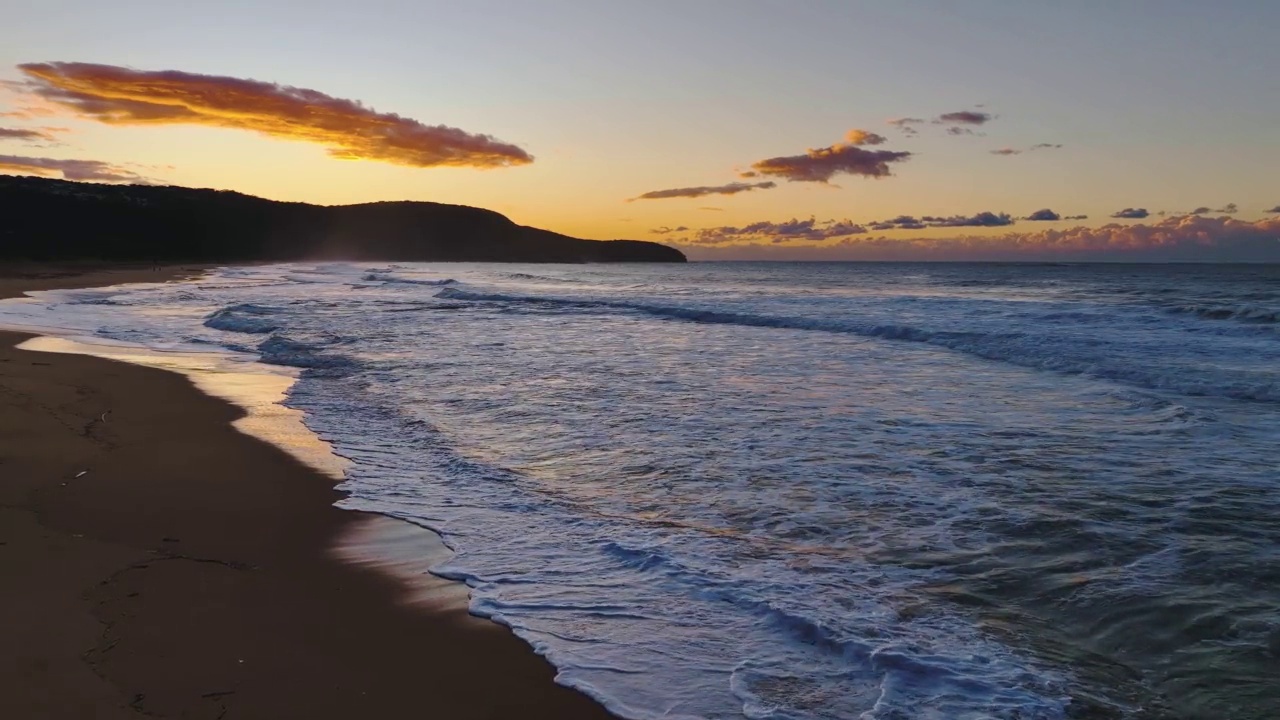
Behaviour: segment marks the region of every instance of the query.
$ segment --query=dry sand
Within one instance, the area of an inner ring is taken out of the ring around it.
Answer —
[[[333,480],[305,466],[282,450],[232,429],[238,408],[200,393],[180,374],[92,357],[16,350],[21,335],[0,332],[0,619],[0,718],[309,718],[609,718],[600,705],[553,682],[554,669],[505,628],[466,616],[458,607],[459,587],[437,580],[411,587],[403,580],[413,558],[380,564],[367,545],[385,535],[377,518],[334,508]],[[97,286],[190,274],[192,268],[81,269],[0,269],[0,299],[41,288]],[[455,600],[433,610],[411,600],[423,590]],[[334,552],[337,538],[353,539],[341,555]]]

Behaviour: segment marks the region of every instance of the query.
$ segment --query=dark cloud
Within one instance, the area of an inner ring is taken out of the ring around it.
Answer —
[[[1112,214],[1110,217],[1120,219],[1146,219],[1150,214],[1146,208],[1126,208]]]
[[[0,127],[0,140],[16,140],[30,142],[48,142],[55,141],[56,138],[52,129],[38,129],[10,128]]]
[[[703,246],[747,242],[766,242],[774,245],[796,242],[821,241],[864,234],[868,231],[865,226],[846,220],[833,220],[821,221],[811,218],[807,220],[794,219],[782,222],[761,221],[744,226],[724,226],[699,229],[689,236],[676,241]]]
[[[334,158],[372,160],[416,167],[453,166],[495,168],[531,163],[534,159],[525,150],[487,135],[469,133],[453,127],[426,124],[391,113],[379,113],[355,101],[336,98],[317,91],[253,80],[175,71],[139,71],[116,66],[82,63],[57,62],[21,64],[18,69],[28,77],[23,89],[44,100],[85,117],[116,125],[192,124],[246,130],[281,139],[309,142],[324,146]]]
[[[845,174],[876,178],[891,176],[890,163],[906,161],[913,153],[902,151],[878,150],[867,150],[864,145],[878,145],[887,141],[883,136],[863,130],[855,129],[846,134],[846,142],[823,148],[812,148],[802,155],[774,157],[753,163],[751,172],[764,176],[778,177],[795,182],[812,182],[827,183],[836,175]]]
[[[945,238],[890,238],[882,236],[850,237],[815,246],[766,244],[688,245],[680,247],[693,260],[737,259],[742,260],[877,260],[1116,261],[1280,262],[1280,216],[1247,223],[1230,217],[1184,216],[1167,218],[1150,224],[1112,224],[1097,228],[1078,227],[1021,233],[1013,232],[995,236],[968,236]]]
[[[873,222],[869,226],[871,230],[910,229],[922,229],[932,227],[1000,227],[1014,224],[1015,220],[1012,216],[1006,213],[995,213],[984,211],[971,216],[923,216],[918,218],[914,216],[902,215],[886,220]]]
[[[1199,206],[1185,214],[1199,215],[1215,213],[1231,215],[1239,212],[1238,204],[1233,203],[1228,203],[1222,207],[1214,209],[1207,206]],[[1182,213],[1171,213],[1177,215]]]
[[[928,216],[921,217],[921,221],[931,227],[1000,227],[1014,224],[1014,218],[1006,213],[995,213],[984,211],[971,216],[934,217]]]
[[[723,211],[723,208],[719,207],[709,206],[702,206],[697,209],[708,211]]]
[[[1172,211],[1172,213],[1167,213],[1163,210],[1157,214],[1164,215],[1195,215],[1206,215],[1215,213],[1222,215],[1233,215],[1240,212],[1240,206],[1235,204],[1235,202],[1228,202],[1228,204],[1220,206],[1222,208],[1211,208],[1207,205],[1202,205],[1196,209],[1187,211],[1187,213],[1178,213],[1178,211]]]
[[[1278,205],[1264,212],[1268,213],[1275,214],[1280,214],[1280,205]]]
[[[690,229],[686,226],[673,227],[664,226],[657,228],[651,229],[649,233],[663,235],[680,232],[686,232]]]
[[[50,176],[61,176],[66,180],[116,183],[152,184],[151,180],[119,166],[99,161],[89,160],[70,160],[0,155],[0,172],[11,174]]]
[[[903,133],[909,135],[918,135],[918,130],[913,126],[927,123],[923,118],[904,117],[890,119],[886,121],[887,124],[896,128]]]
[[[907,229],[923,229],[928,226],[915,216],[899,215],[899,216],[889,219],[872,223],[869,227],[874,230]]]
[[[1059,149],[1063,147],[1063,144],[1039,143],[1024,149],[1020,149],[1007,147],[989,151],[992,154],[1006,156],[1018,155],[1027,152],[1034,152],[1046,149]],[[950,130],[962,129],[960,128],[951,128]]]
[[[1029,221],[1074,221],[1087,219],[1088,215],[1072,215],[1062,216],[1048,208],[1037,211],[1022,219]]]
[[[938,116],[933,122],[943,124],[968,125],[979,126],[987,123],[994,119],[994,115],[984,112],[967,110],[945,113]]]
[[[981,136],[982,134],[970,128],[957,126],[951,126],[946,129],[947,134],[955,136],[963,136],[967,135],[976,136]]]
[[[682,198],[694,198],[712,195],[729,195],[761,189],[770,189],[776,187],[776,183],[772,181],[746,183],[736,182],[718,186],[703,186],[667,189],[647,192],[631,200],[644,200]]]

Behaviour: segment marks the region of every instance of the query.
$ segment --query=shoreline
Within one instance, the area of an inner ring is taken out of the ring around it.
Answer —
[[[466,586],[424,574],[433,533],[387,517],[337,508],[336,479],[277,446],[233,427],[245,410],[201,391],[185,375],[99,357],[16,349],[32,335],[0,331],[0,572],[16,591],[0,595],[0,613],[25,620],[0,629],[0,644],[17,650],[0,678],[0,716],[18,718],[256,717],[369,718],[417,714],[455,718],[612,718],[603,707],[581,693],[554,683],[555,669],[507,628],[466,613]],[[200,265],[162,268],[50,269],[52,276],[0,274],[0,299],[27,291],[176,279],[200,271]]]

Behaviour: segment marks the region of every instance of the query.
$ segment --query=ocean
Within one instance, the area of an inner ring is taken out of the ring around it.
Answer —
[[[1276,718],[1280,705],[1280,266],[775,263],[698,263],[683,265],[302,264],[222,268],[191,282],[49,292],[0,304],[0,323],[96,344],[213,355],[246,367],[289,366],[301,372],[286,401],[350,463],[343,506],[390,515],[436,531],[456,553],[432,572],[471,587],[470,611],[509,626],[558,668],[558,682],[585,691],[624,718],[919,719]]]

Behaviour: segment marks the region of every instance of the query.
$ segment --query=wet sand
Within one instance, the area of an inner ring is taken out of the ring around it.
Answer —
[[[401,718],[607,718],[611,715],[583,695],[553,683],[554,669],[503,627],[465,615],[462,587],[424,575],[415,550],[432,542],[393,521],[335,508],[334,481],[278,448],[232,428],[242,410],[200,392],[181,374],[93,357],[16,350],[26,336],[0,332],[0,618],[0,648],[0,718]],[[188,275],[194,268],[141,269],[0,270],[0,299],[43,288],[96,286]]]

